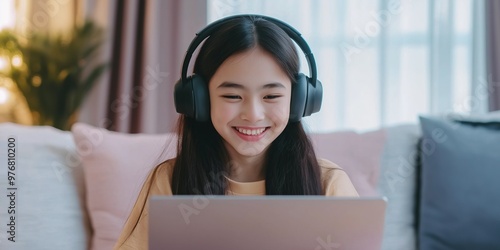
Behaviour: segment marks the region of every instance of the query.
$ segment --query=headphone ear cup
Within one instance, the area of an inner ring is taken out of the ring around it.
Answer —
[[[191,78],[193,89],[194,98],[195,114],[195,120],[201,122],[205,122],[210,120],[210,99],[209,94],[208,85],[201,76],[193,75]]]
[[[310,78],[301,73],[299,73],[296,78],[296,82],[292,86],[291,102],[289,122],[296,122],[300,121],[302,117],[309,116],[314,113],[318,112],[321,108],[323,93],[322,83],[318,79],[316,82],[315,87],[312,83]]]
[[[318,80],[316,80],[316,84],[313,84],[310,78],[306,78],[308,79],[307,90],[307,100],[305,105],[304,114],[303,116],[309,116],[312,114],[320,111],[322,103],[323,92],[322,83]]]
[[[303,117],[305,108],[306,107],[308,82],[307,78],[304,74],[300,73],[296,77],[295,83],[292,84],[291,98],[290,111],[289,122],[298,122]]]
[[[210,104],[209,97],[208,86],[202,78],[201,76],[194,75],[187,78],[185,83],[180,80],[175,84],[174,95],[174,99],[176,110],[179,113],[183,114],[196,120],[201,122],[210,120]]]
[[[192,92],[192,85],[190,81],[190,77],[185,82],[180,79],[176,82],[174,89],[174,100],[176,111],[181,114],[183,114],[189,117],[194,117],[194,101]]]

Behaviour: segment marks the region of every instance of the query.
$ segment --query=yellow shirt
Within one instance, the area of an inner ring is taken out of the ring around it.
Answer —
[[[113,249],[128,250],[148,249],[148,225],[149,199],[151,195],[172,195],[171,184],[173,172],[174,158],[157,166],[148,176],[118,240]],[[322,186],[326,196],[352,196],[357,197],[358,195],[347,174],[339,167],[330,161],[322,159],[318,159],[322,174],[321,175]],[[229,180],[229,185],[227,195],[265,195],[265,180],[254,182],[238,182],[225,177]]]

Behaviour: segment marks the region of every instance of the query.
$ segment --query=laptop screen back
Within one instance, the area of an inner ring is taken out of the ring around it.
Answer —
[[[153,196],[150,201],[149,228],[149,249],[216,249],[220,250],[229,249],[313,249],[317,250],[326,249],[380,249],[381,245],[386,202],[385,198],[347,198],[316,196],[257,196],[247,197],[225,196]]]

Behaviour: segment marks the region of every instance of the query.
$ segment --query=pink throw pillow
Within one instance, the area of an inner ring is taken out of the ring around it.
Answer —
[[[165,160],[175,157],[176,151],[177,136],[173,134],[152,135],[116,133],[77,122],[72,128],[73,137],[83,164],[86,192],[86,202],[93,230],[91,245],[91,250],[111,249],[117,240],[136,200],[144,181],[151,169]]]
[[[314,134],[310,135],[318,157],[327,159],[335,163],[344,169],[349,176],[354,186],[357,190],[360,196],[378,196],[377,186],[379,177],[381,157],[386,139],[386,134],[384,129],[379,130],[360,134],[353,131],[346,131],[323,134]]]

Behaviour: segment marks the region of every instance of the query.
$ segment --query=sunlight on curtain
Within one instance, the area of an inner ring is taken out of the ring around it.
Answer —
[[[381,126],[418,122],[418,114],[445,114],[450,112],[481,113],[487,111],[487,93],[484,60],[484,18],[482,1],[462,0],[348,0],[315,0],[309,1],[293,0],[255,1],[235,0],[209,0],[208,11],[208,22],[230,15],[248,13],[270,15],[285,21],[300,31],[311,47],[318,65],[318,75],[324,86],[324,98],[321,112],[304,119],[310,129],[316,132],[325,132],[345,129],[366,130],[375,129]],[[302,56],[302,70],[307,74],[307,63]]]

